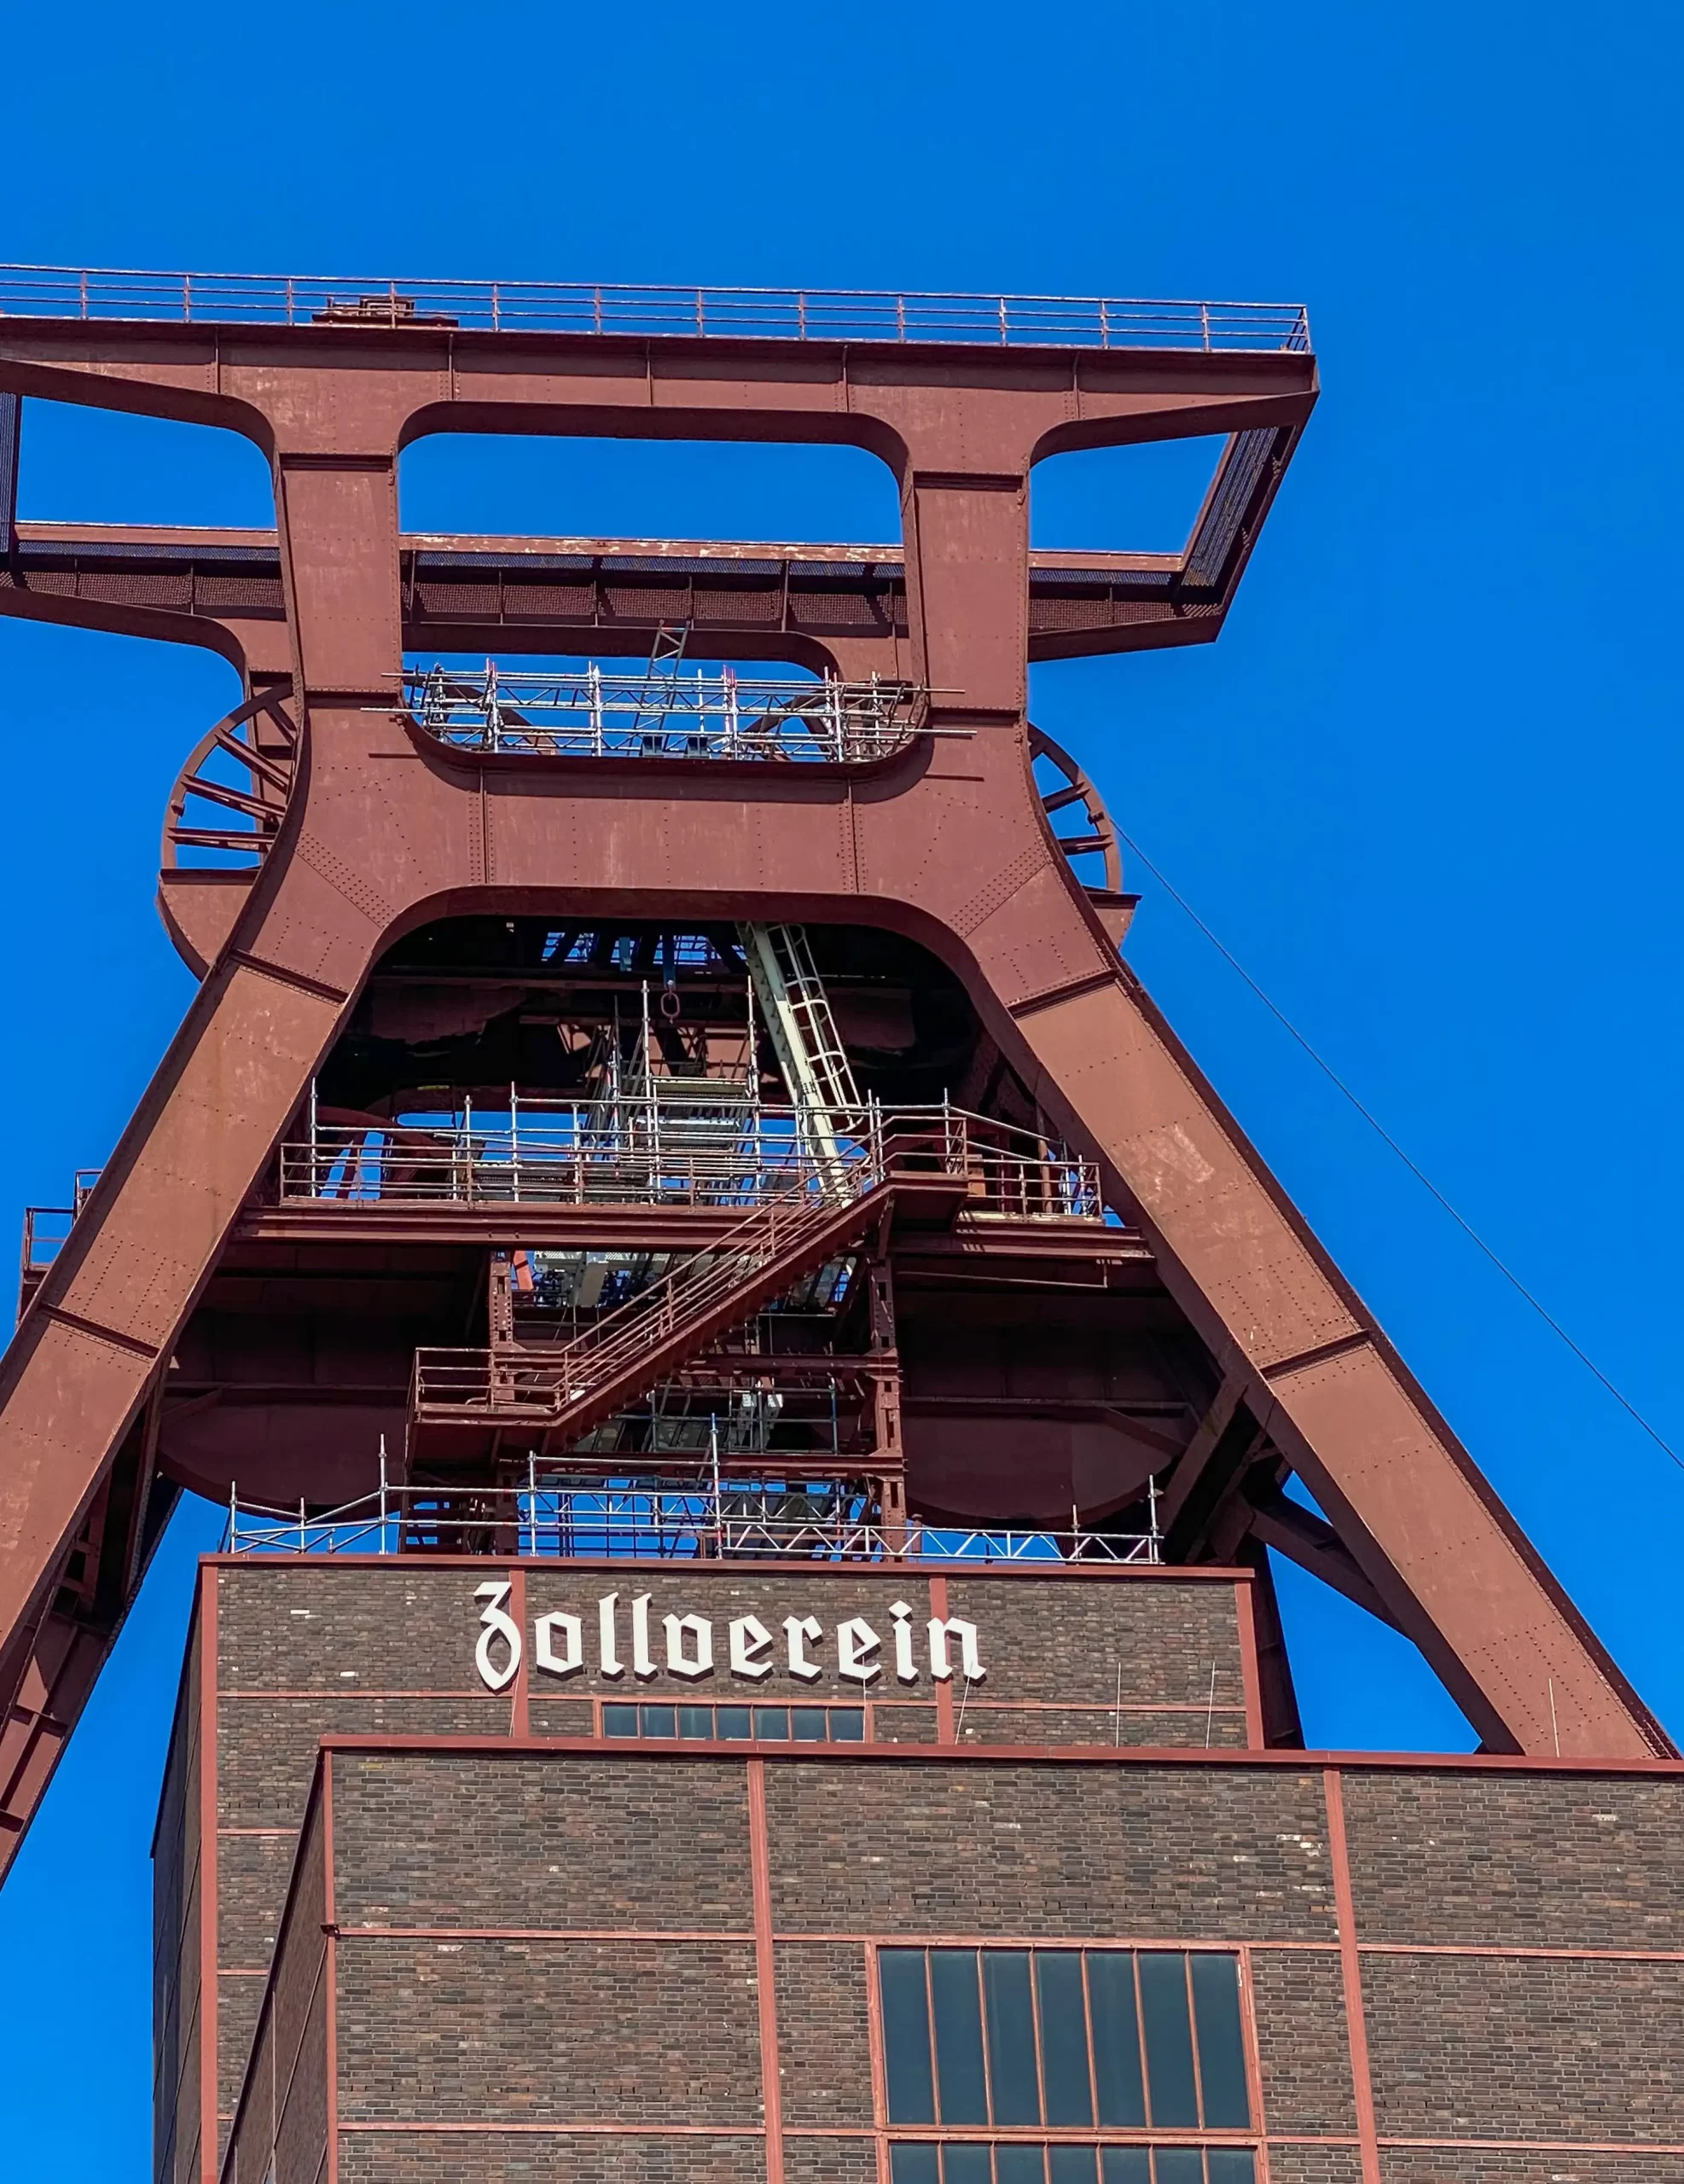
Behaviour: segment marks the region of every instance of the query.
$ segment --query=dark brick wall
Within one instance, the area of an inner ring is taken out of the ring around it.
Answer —
[[[250,2055],[228,2134],[225,2174],[230,2184],[264,2184],[273,2158],[276,2184],[315,2184],[327,2141],[328,2048],[327,1942],[323,1931],[327,1906],[326,1829],[318,1807],[299,1848],[297,1875],[257,2026],[246,2028]]]
[[[226,2117],[244,2071],[261,1983],[238,1976],[268,1966],[319,1738],[334,1734],[506,1734],[510,1724],[510,1699],[487,1694],[473,1670],[475,1574],[402,1565],[363,1573],[306,1558],[287,1561],[255,1559],[206,1571],[217,1600],[218,1845],[219,2003],[216,2063],[219,2111]]]
[[[1120,1693],[1124,1705],[1182,1705],[1197,1711],[1196,1731],[1164,1740],[1202,1743],[1214,1670],[1216,1707],[1244,1711],[1236,1594],[1232,1584],[1121,1577],[1085,1579],[1062,1572],[1048,1579],[1015,1577],[1007,1582],[949,1574],[946,1581],[949,1612],[978,1622],[989,1642],[990,1695],[1112,1707]],[[993,1689],[996,1670],[990,1653],[1001,1664],[1002,1693]]]
[[[873,1707],[873,1741],[882,1743],[933,1745],[938,1741],[938,1714],[933,1705],[901,1704]]]
[[[1362,1960],[1363,1988],[1379,2129],[1383,2135],[1684,2141],[1684,1964],[1369,1955]]]
[[[869,2139],[804,2138],[786,2135],[783,2146],[786,2184],[876,2184],[877,2169],[874,2145]]]
[[[154,2030],[154,2163],[159,2177],[182,2177],[190,2140],[196,2142],[198,2130],[199,2057],[201,2042],[201,1878],[194,1827],[195,1854],[187,1878],[188,1893],[177,1942],[175,1961],[165,1976],[166,2018]]]
[[[405,1558],[374,1569],[316,1558],[251,1558],[214,1570],[218,1597],[220,1690],[347,1693],[347,1682],[373,1690],[469,1693],[483,1690],[473,1669],[473,1650],[480,1606],[473,1600],[475,1585],[502,1573],[498,1568],[430,1567]]]
[[[1293,2145],[1271,2145],[1269,2154],[1269,2184],[1362,2184],[1361,2157],[1357,2148],[1333,2146]],[[1460,2184],[1469,2173],[1458,2167],[1451,2176],[1441,2169],[1432,2172],[1432,2184]]]
[[[872,2116],[873,2104],[865,1952],[859,1943],[776,1947],[775,1975],[784,2121],[791,2128],[853,2127]]]
[[[1684,1949],[1684,1890],[1680,1887],[1677,1844],[1684,1835],[1684,1780],[1501,1773],[1469,1774],[1354,1772],[1346,1780],[1344,1800],[1357,1930],[1363,1941],[1429,1943],[1478,1939],[1490,1945]]]
[[[264,1988],[263,1978],[232,1978],[224,1973],[218,1981],[218,2111],[220,2117],[231,2121],[244,2077],[247,2061],[258,2019]],[[222,2143],[226,2144],[228,2123],[224,2123]]]
[[[529,1734],[537,1737],[572,1740],[588,1739],[595,1734],[595,1707],[589,1697],[569,1698],[554,1697],[535,1688],[531,1694],[529,1706]]]
[[[333,1756],[341,2175],[346,2184],[662,2184],[762,2175],[759,1957],[754,1943],[746,1755],[645,1757],[631,1745],[588,1756],[392,1750]],[[874,2143],[857,2131],[872,2115],[866,1937],[1010,1936],[1270,1943],[1249,1952],[1271,2184],[1361,2184],[1320,1770],[1229,1763],[1193,1768],[865,1758],[846,1752],[764,1761],[787,2184],[875,2184]],[[1466,2139],[1670,2141],[1684,2139],[1684,1966],[1402,1951],[1368,1949],[1361,1969],[1386,2184],[1607,2184],[1684,2175],[1672,2156],[1478,2148]],[[281,2120],[305,2158],[325,2105],[308,2084],[318,2001],[305,1975],[320,1934],[315,1898],[302,1896],[276,1966],[275,2053],[305,2028],[304,2066]],[[1478,1829],[1486,1792],[1535,1779],[1470,1769],[1432,1778],[1434,1826],[1464,1840],[1469,1867],[1494,1861]],[[1373,1823],[1383,1787],[1427,1779],[1356,1769],[1345,1776],[1346,1809]],[[537,2125],[530,2135],[404,2133],[404,2123],[484,2123]],[[627,2122],[690,2125],[687,2136],[588,2130]],[[1414,2149],[1384,2145],[1389,2136],[1454,2142]]]
[[[1635,2158],[1629,2152],[1590,2152],[1575,2150],[1514,2151],[1460,2147],[1381,2150],[1382,2184],[1684,2184],[1684,2155],[1646,2153]],[[1283,2184],[1277,2171],[1271,2184]]]
[[[340,1923],[642,1931],[696,1929],[743,1933],[752,1923],[746,1787],[741,1764],[720,1759],[629,1766],[609,1749],[602,1757],[540,1763],[497,1756],[337,1753],[334,1757]]]
[[[154,1844],[153,1964],[153,2039],[154,2179],[160,2184],[176,2176],[182,2123],[178,2115],[189,2033],[198,2013],[200,1977],[200,1664],[197,1628],[192,1635],[168,1747]]]
[[[527,2135],[513,2140],[492,2135],[449,2138],[343,2133],[339,2163],[340,2184],[752,2184],[764,2175],[764,2146],[760,2139],[701,2135],[680,2136]],[[855,2184],[851,2177],[837,2176],[836,2184]]]
[[[1208,1748],[1245,1749],[1249,1739],[1244,1711],[1077,1708],[1045,1705],[1017,1707],[978,1700],[973,1694],[963,1706],[962,1722],[955,1718],[955,1742],[987,1745],[1059,1745],[1163,1748],[1191,1745]]]
[[[1255,1950],[1250,1958],[1266,2121],[1272,2132],[1354,2133],[1356,2123],[1340,1959],[1336,1954]]]
[[[319,1812],[299,1850],[299,1885],[292,1897],[284,1939],[286,1944],[271,1984],[276,2184],[312,2177],[327,2136],[327,2013],[330,1960],[323,1930],[329,1884],[325,1832]]]
[[[763,2120],[753,1950],[741,1943],[373,1938],[347,1935],[338,1949],[339,2101],[341,2121],[397,2120],[589,2123],[639,2122],[757,2127]]]
[[[296,1832],[289,1829],[283,1832],[227,1833],[218,1841],[218,1960],[224,1979],[267,1969],[274,1949],[280,1915],[296,1851]]]
[[[255,1558],[206,1570],[217,1601],[218,1812],[223,1831],[277,1830],[262,1854],[245,1848],[258,1838],[225,1833],[218,1838],[218,1965],[231,1973],[266,1965],[293,1844],[320,1737],[338,1734],[504,1734],[512,1727],[514,1693],[488,1694],[473,1667],[480,1608],[473,1592],[505,1565],[428,1566],[408,1560],[369,1567],[305,1558]],[[932,1593],[927,1572],[757,1571],[741,1565],[589,1570],[570,1565],[527,1565],[527,1621],[560,1607],[585,1616],[588,1668],[562,1682],[528,1664],[530,1734],[571,1739],[592,1734],[591,1695],[833,1700],[916,1694],[917,1703],[880,1709],[874,1732],[882,1741],[935,1742],[938,1727],[924,1648]],[[1238,1594],[1230,1582],[1103,1572],[1042,1579],[1015,1574],[948,1579],[949,1612],[978,1622],[987,1678],[964,1711],[966,1742],[1108,1743],[1197,1744],[1243,1744]],[[630,1599],[648,1591],[656,1658],[664,1658],[662,1616],[694,1611],[714,1619],[717,1672],[700,1684],[604,1677],[595,1668],[595,1602],[610,1589],[619,1592],[622,1654],[630,1660]],[[921,1673],[918,1686],[901,1686],[886,1668],[868,1692],[837,1673],[833,1632],[844,1618],[862,1614],[887,1641],[889,1601],[904,1597],[913,1610]],[[192,2012],[196,1960],[177,1997],[161,1993],[158,2013],[157,2144],[164,2163],[176,2109],[163,2044],[180,2051],[179,2010]],[[223,1978],[216,2067],[224,2094],[244,2067],[253,2014],[241,1980]],[[779,1641],[772,1673],[752,1686],[729,1675],[726,1623],[756,1612]],[[825,1624],[824,1675],[815,1684],[791,1677],[781,1659],[782,1617],[810,1612]],[[1118,1664],[1123,1666],[1123,1713],[995,1710],[1004,1700],[1077,1699],[1115,1707]],[[160,1867],[160,1919],[177,1927],[181,1914],[165,1897],[191,1873],[187,1854]],[[183,1710],[182,1770],[197,1727],[196,1699]],[[162,1980],[168,1949],[161,1926],[156,1957]],[[1217,1703],[1207,1711],[1214,1665]]]
[[[508,1733],[508,1704],[483,1693],[435,1698],[340,1694],[300,1699],[224,1696],[218,1705],[218,1809],[220,1824],[226,1828],[274,1827],[296,1830],[301,1817],[319,1742],[323,1736],[353,1734],[496,1735]]]
[[[230,2124],[223,2172],[231,2184],[267,2184],[269,2164],[274,2147],[276,2070],[272,2018],[261,2015],[248,2063],[242,2106]]]
[[[278,2116],[275,2153],[276,2184],[311,2184],[322,2173],[321,2165],[327,2142],[327,2100],[328,2071],[325,1988],[315,1989]]]
[[[1056,1774],[1029,1763],[903,1769],[888,1764],[859,1766],[839,1793],[835,1763],[803,1761],[769,1766],[767,1785],[775,1921],[781,1931],[834,1931],[1140,1936],[1328,1941],[1334,1937],[1321,1778],[1312,1772],[1083,1766]]]
[[[173,2140],[173,2184],[197,2184],[200,2169],[201,2135],[200,2095],[200,2067],[203,2048],[202,2027],[197,2007],[184,2029],[181,2080],[181,2095],[177,2105]]]

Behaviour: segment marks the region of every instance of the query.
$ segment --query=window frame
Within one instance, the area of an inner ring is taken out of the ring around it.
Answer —
[[[630,1694],[624,1698],[603,1695],[595,1701],[594,1730],[595,1740],[606,1742],[719,1743],[735,1751],[752,1753],[770,1746],[781,1751],[808,1747],[823,1751],[873,1742],[869,1709],[856,1702],[793,1702],[649,1698]],[[721,1737],[717,1717],[722,1706],[743,1712],[749,1719],[746,1735]],[[706,1711],[711,1716],[710,1734],[703,1738],[685,1734],[682,1716]],[[823,1736],[796,1734],[796,1715],[822,1715]],[[646,1723],[650,1714],[671,1716],[672,1728],[652,1729]],[[781,1716],[783,1734],[760,1728],[763,1716],[771,1722]],[[854,1724],[854,1734],[836,1734],[836,1716],[845,1717]],[[636,1718],[633,1726],[618,1726],[618,1718],[630,1713]]]
[[[1102,2153],[1108,2146],[1145,2150],[1249,2151],[1257,2176],[1266,2136],[1250,1948],[1247,1943],[1083,1937],[880,1937],[866,1943],[874,2135],[877,2140],[879,2184],[892,2184],[895,2145],[930,2142],[938,2152],[946,2144],[1038,2146],[1042,2150],[1043,2175],[1051,2184],[1049,2153],[1057,2146],[1093,2148],[1096,2178],[1103,2184]],[[1042,2121],[1031,2124],[949,2124],[941,2121],[940,2077],[928,1959],[937,1949],[973,1953],[984,2026],[984,2065],[987,2113],[994,2116],[993,2062],[989,2050],[986,1953],[1021,1953],[1028,1956],[1036,2082]],[[1182,1957],[1199,2115],[1205,2113],[1204,2076],[1193,1978],[1194,1958],[1222,1957],[1234,1963],[1243,2088],[1249,2121],[1243,2126],[1201,2123],[1184,2127],[1152,2123],[1152,2094],[1139,1960],[1160,1955]],[[1048,2124],[1041,1993],[1035,1958],[1056,1953],[1081,1959],[1091,2125]],[[923,1954],[933,2123],[901,2123],[891,2119],[881,1960],[885,1951]],[[1093,1997],[1087,1960],[1099,1954],[1131,1958],[1143,2121],[1138,2126],[1101,2123]]]
[[[976,2135],[941,2138],[897,2134],[886,2141],[879,2170],[880,2184],[895,2184],[895,2153],[903,2149],[927,2147],[933,2158],[934,2179],[923,2179],[923,2184],[944,2184],[947,2151],[961,2146],[977,2146],[990,2157],[1007,2149],[1038,2152],[1042,2157],[1042,2184],[1053,2184],[1050,2156],[1072,2146],[1092,2158],[1095,2184],[1105,2184],[1105,2156],[1128,2152],[1143,2156],[1154,2173],[1160,2154],[1191,2154],[1198,2159],[1200,2173],[1199,2184],[1226,2184],[1226,2180],[1211,2176],[1208,2157],[1231,2154],[1243,2155],[1251,2168],[1249,2184],[1264,2184],[1260,2165],[1263,2146],[1259,2138],[1166,2137],[1162,2135],[1100,2140],[1070,2139],[1037,2140],[1029,2136],[990,2138]],[[989,2160],[990,2184],[998,2184],[999,2165],[992,2158]]]

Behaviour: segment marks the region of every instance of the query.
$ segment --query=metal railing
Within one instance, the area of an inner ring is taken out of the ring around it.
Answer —
[[[394,1122],[385,1128],[316,1124],[310,1137],[281,1147],[278,1188],[282,1203],[593,1205],[635,1205],[742,1211],[774,1198],[812,1192],[845,1176],[862,1184],[893,1170],[962,1178],[967,1211],[1015,1218],[1104,1218],[1097,1168],[1047,1140],[952,1107],[868,1108],[855,1130],[819,1145],[803,1108],[758,1106],[740,1115],[684,1112],[682,1080],[673,1080],[666,1095],[573,1104],[511,1096],[507,1114],[475,1116],[471,1108],[444,1124]]]
[[[291,276],[0,265],[0,317],[247,325],[462,329],[585,335],[1242,351],[1307,351],[1311,345],[1306,309],[1298,304],[772,288],[643,286],[330,276]]]
[[[677,1258],[662,1274],[574,1337],[542,1350],[517,1348],[421,1347],[415,1351],[408,1412],[411,1426],[490,1420],[502,1426],[526,1422],[549,1430],[578,1415],[580,1404],[602,1402],[602,1392],[646,1367],[648,1358],[677,1337],[696,1328],[781,1262],[789,1275],[799,1270],[796,1263],[878,1179],[857,1170],[819,1192],[770,1198],[749,1211],[712,1248]]]
[[[729,1560],[797,1559],[818,1562],[1156,1563],[1162,1558],[1154,1493],[1147,1531],[1129,1533],[1014,1527],[935,1527],[915,1517],[896,1528],[878,1522],[868,1497],[846,1482],[787,1486],[762,1478],[707,1480],[668,1489],[626,1481],[450,1490],[390,1484],[335,1507],[294,1512],[230,1497],[221,1551],[237,1554],[366,1554],[478,1553],[554,1559]]]
[[[868,763],[902,752],[920,734],[969,734],[930,729],[920,717],[927,694],[914,684],[879,679],[853,684],[826,678],[740,678],[729,667],[720,674],[606,674],[595,664],[572,676],[502,670],[489,659],[483,671],[406,668],[402,676],[403,703],[416,725],[449,748],[469,752],[549,758],[678,758],[731,762]]]
[[[568,1401],[589,1391],[614,1366],[638,1355],[637,1346],[626,1343],[601,1365],[595,1357],[570,1358],[564,1345],[523,1349],[421,1348],[415,1352],[410,1396],[411,1419],[428,1426],[493,1418],[499,1425],[549,1426]],[[649,1432],[650,1445],[637,1459],[642,1468],[653,1471],[688,1462],[722,1426],[717,1412],[723,1410],[729,1427],[742,1390],[751,1390],[752,1355],[710,1355],[707,1362],[719,1367],[716,1387],[688,1390],[693,1403],[712,1402],[714,1416],[697,1408],[681,1414],[661,1410],[659,1399],[672,1388],[671,1381],[659,1383],[649,1403],[614,1411],[605,1423],[613,1433],[626,1425]],[[770,1419],[782,1430],[796,1425],[833,1430],[845,1380],[859,1379],[859,1360],[839,1356],[834,1390],[797,1390],[787,1398],[780,1386],[767,1390],[779,1404]],[[578,1446],[584,1453],[613,1452],[613,1440],[590,1442],[582,1437]],[[794,1464],[806,1461],[785,1444],[777,1460]],[[648,1333],[657,1339],[662,1329],[652,1325]]]
[[[76,1214],[73,1208],[31,1206],[25,1208],[20,1255],[20,1275],[25,1278],[44,1272],[51,1265],[67,1238]]]
[[[73,1205],[68,1207],[28,1206],[24,1211],[20,1256],[20,1275],[26,1282],[31,1275],[42,1274],[51,1265],[68,1237],[73,1225],[98,1179],[101,1170],[77,1170],[73,1181]]]
[[[709,1354],[681,1368],[677,1377],[658,1383],[644,1397],[611,1414],[575,1443],[579,1459],[601,1468],[627,1462],[648,1477],[693,1471],[711,1451],[727,1464],[769,1463],[807,1474],[843,1464],[845,1426],[851,1433],[850,1449],[862,1444],[874,1389],[863,1359],[838,1355],[832,1369],[767,1370],[767,1358],[752,1350]]]

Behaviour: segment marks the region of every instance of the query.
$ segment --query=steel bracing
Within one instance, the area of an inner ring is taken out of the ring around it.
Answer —
[[[1298,1559],[1414,1639],[1492,1750],[1620,1757],[1666,1750],[1664,1736],[1118,956],[1129,912],[1113,829],[1090,782],[1026,717],[1029,659],[1213,636],[1318,391],[1303,312],[1277,308],[12,272],[0,279],[0,472],[33,395],[241,431],[270,460],[278,518],[273,534],[102,533],[24,523],[6,541],[0,612],[213,644],[242,670],[248,699],[191,751],[167,810],[160,906],[202,986],[142,1104],[84,1199],[26,1239],[24,1312],[0,1372],[0,1853],[15,1847],[182,1484],[304,1517],[371,1494],[377,1442],[454,1432],[452,1495],[508,1494],[550,1449],[559,1495],[636,1420],[738,1394],[792,1421],[828,1386],[851,1391],[788,1461],[857,1481],[873,1554],[950,1521],[961,1536],[1160,1537],[1171,1560]],[[437,431],[848,442],[880,456],[899,482],[905,537],[895,548],[404,538],[396,515],[400,450]],[[628,1189],[616,1140],[613,1191],[503,1192],[522,1124],[464,1115],[511,1083],[506,1106],[653,1101],[675,1148],[712,1147],[784,1105],[811,1188],[777,1214],[679,1191]],[[1060,450],[1215,433],[1228,449],[1181,555],[1037,557],[1027,544],[1030,470]],[[663,629],[698,662],[795,659],[830,681],[756,702],[796,763],[743,763],[745,682],[653,674],[611,716],[601,673],[529,687],[497,655],[659,655]],[[868,1117],[920,1111],[868,1180],[847,1165]],[[982,1117],[984,1159],[950,1164],[926,1118]],[[1297,1727],[1276,1647],[1263,1710],[1277,1742]],[[473,1382],[453,1421],[439,1350]],[[491,659],[491,673],[431,672],[452,651]],[[758,967],[753,933],[804,933]],[[1280,1492],[1296,1472],[1321,1518]]]

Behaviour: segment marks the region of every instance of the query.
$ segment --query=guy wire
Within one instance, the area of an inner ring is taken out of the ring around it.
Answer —
[[[1477,1231],[1272,999],[1133,838],[1112,821],[1118,836],[1310,1060],[1522,1298],[1675,1466],[1684,1472],[1684,1460]]]

